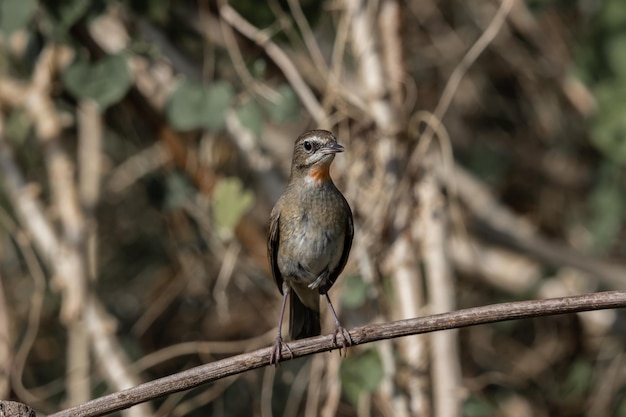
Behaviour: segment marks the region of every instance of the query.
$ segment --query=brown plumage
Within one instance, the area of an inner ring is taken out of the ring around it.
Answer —
[[[268,240],[268,255],[273,276],[283,299],[278,331],[270,362],[276,364],[280,361],[283,346],[289,347],[282,341],[281,328],[287,298],[291,293],[289,334],[293,340],[320,335],[320,314],[319,299],[321,294],[326,297],[335,320],[334,340],[340,337],[344,351],[351,342],[348,332],[340,325],[327,293],[345,266],[353,239],[353,223],[350,207],[331,179],[329,169],[336,153],[343,152],[344,148],[338,144],[333,134],[324,130],[312,130],[301,135],[295,142],[290,181],[284,193],[273,208],[270,219],[270,230]]]

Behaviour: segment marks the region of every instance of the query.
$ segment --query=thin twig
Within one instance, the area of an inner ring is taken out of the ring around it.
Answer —
[[[547,239],[540,234],[535,232],[530,224],[498,202],[494,195],[489,191],[487,187],[468,171],[457,164],[453,165],[453,175],[446,175],[441,168],[433,164],[436,174],[441,182],[449,186],[452,180],[456,182],[459,197],[477,221],[475,226],[477,234],[504,246],[530,255],[534,258],[548,264],[556,266],[567,265],[586,272],[610,289],[626,289],[626,267],[616,262],[600,259]]]
[[[349,333],[354,345],[363,344],[386,339],[469,326],[519,319],[596,310],[626,307],[626,291],[610,291],[570,297],[504,303],[466,309],[453,312],[380,324],[375,324],[352,329]],[[131,388],[95,399],[84,404],[49,415],[48,417],[92,417],[105,415],[144,402],[167,395],[189,389],[229,376],[268,365],[271,347],[266,348],[203,365]],[[332,343],[333,335],[325,335],[291,342],[290,346],[294,359],[316,353],[339,349]],[[290,360],[290,354],[286,352],[280,361]]]
[[[279,98],[279,94],[273,89],[266,84],[254,78],[248,69],[243,55],[233,32],[232,26],[223,20],[219,20],[219,26],[222,32],[222,36],[225,43],[225,48],[229,55],[233,65],[233,68],[239,77],[246,89],[255,93],[270,101],[275,101]],[[204,29],[202,32],[206,44],[208,44],[209,37]],[[200,16],[209,18],[208,12],[203,11]]]
[[[264,49],[267,54],[282,71],[296,93],[315,121],[318,126],[323,127],[328,116],[313,93],[306,83],[302,78],[294,64],[284,51],[271,41],[268,36],[252,25],[240,15],[229,5],[225,3],[220,7],[220,14],[223,19],[243,35],[251,40]]]
[[[18,226],[4,209],[0,209],[0,227],[8,231],[25,262],[28,273],[33,281],[33,288],[29,301],[29,311],[25,329],[17,350],[12,359],[12,367],[9,373],[11,380],[11,388],[20,400],[27,402],[41,410],[46,408],[50,404],[44,404],[42,393],[48,393],[53,390],[48,383],[44,387],[26,388],[23,382],[24,369],[39,330],[41,314],[46,286],[44,269],[34,251],[32,239],[23,231]]]
[[[312,29],[303,11],[299,1],[293,0],[288,0],[288,3],[291,14],[296,23],[306,45],[312,61],[318,71],[322,74],[328,74],[328,66],[315,37]]]
[[[514,0],[502,0],[500,7],[486,29],[455,68],[445,86],[439,101],[433,113],[425,131],[420,140],[420,142],[409,158],[408,167],[416,166],[427,150],[431,141],[451,103],[454,96],[461,82],[467,71],[480,55],[493,40],[500,30],[514,4]]]

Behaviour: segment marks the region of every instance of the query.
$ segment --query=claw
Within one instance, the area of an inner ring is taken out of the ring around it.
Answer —
[[[341,357],[342,350],[345,357],[347,354],[347,347],[352,345],[352,341],[349,332],[345,328],[341,326],[336,326],[333,336],[333,344],[339,347],[339,343],[337,343],[338,335],[341,340],[341,348],[339,351]]]
[[[290,293],[288,285],[284,290],[282,305],[281,310],[280,317],[277,329],[277,333],[274,344],[272,350],[270,354],[270,365],[274,364],[277,368],[282,357],[282,352],[283,346],[287,349],[292,360],[294,356],[291,349],[283,340],[281,334],[282,323],[284,315],[286,303],[288,297]]]
[[[294,357],[293,353],[290,347],[283,341],[282,337],[277,336],[270,355],[270,365],[274,365],[277,368],[282,357],[282,350],[284,346],[289,353],[291,359],[295,358]]]

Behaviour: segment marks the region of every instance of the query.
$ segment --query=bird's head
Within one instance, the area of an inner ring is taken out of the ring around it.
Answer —
[[[292,175],[299,173],[306,173],[306,178],[313,181],[318,184],[324,181],[330,180],[329,168],[336,154],[344,151],[344,147],[337,143],[337,139],[331,132],[324,130],[313,130],[304,133],[298,137],[295,143],[292,165]]]

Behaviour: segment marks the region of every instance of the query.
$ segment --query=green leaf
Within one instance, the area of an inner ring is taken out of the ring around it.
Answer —
[[[623,26],[626,22],[626,7],[623,0],[605,0],[599,9],[599,26],[603,28],[605,31],[612,32],[622,30]]]
[[[373,392],[379,387],[384,375],[382,363],[377,353],[374,349],[369,349],[354,356],[350,356],[341,362],[340,372],[343,390],[350,401],[356,406],[359,402],[360,395]]]
[[[67,89],[75,96],[80,99],[84,99],[89,98],[94,100],[104,109],[116,103],[122,99],[132,85],[133,81],[127,65],[124,55],[110,55],[93,64],[83,60],[76,61],[65,70],[62,75],[62,80]]]
[[[463,405],[463,410],[462,415],[465,417],[485,417],[492,416],[496,414],[496,410],[488,399],[477,396],[469,396],[465,401]]]
[[[598,253],[603,253],[614,243],[620,232],[621,226],[626,218],[626,202],[623,197],[625,193],[623,182],[621,179],[621,173],[622,169],[617,165],[606,161],[596,175],[596,184],[590,195],[589,202],[591,210],[591,219],[588,226],[593,238],[595,248]]]
[[[18,109],[14,109],[8,113],[6,120],[6,128],[7,137],[17,144],[22,145],[26,142],[32,129],[32,124],[29,118],[25,112]]]
[[[566,379],[560,387],[559,387],[562,392],[560,397],[571,398],[582,398],[588,393],[591,388],[594,374],[594,370],[590,363],[581,359],[577,359],[569,366],[569,373]]]
[[[609,62],[609,65],[615,75],[622,77],[626,76],[626,33],[621,35],[615,35],[606,41],[606,55]]]
[[[626,119],[623,112],[621,112],[617,109],[600,114],[595,122],[591,130],[591,142],[611,160],[622,163],[626,163]]]
[[[255,101],[249,101],[249,102],[240,107],[237,111],[237,115],[242,125],[254,133],[256,137],[259,137],[261,134],[264,122],[262,113],[260,108]]]
[[[191,200],[196,191],[188,177],[181,173],[173,170],[165,179],[165,185],[166,191],[163,206],[164,210],[168,211],[177,210]]]
[[[251,66],[250,71],[253,77],[258,79],[262,79],[266,76],[267,70],[267,64],[265,60],[266,59],[259,58],[254,61]]]
[[[600,109],[591,129],[591,138],[592,144],[605,154],[606,157],[616,162],[626,163],[626,119],[623,114],[626,114],[626,85],[622,85],[619,81],[607,81],[597,86],[594,91],[599,103]]]
[[[218,81],[207,87],[201,84],[186,80],[182,80],[177,86],[170,98],[166,108],[166,112],[169,122],[175,129],[182,130],[188,130],[202,128],[207,128],[215,132],[220,130],[224,127],[225,113],[231,103],[233,96],[233,90],[229,83],[222,81]]]
[[[48,11],[54,26],[55,35],[63,35],[86,13],[91,2],[82,0],[64,0],[62,1],[53,1],[45,2],[45,6]]]
[[[181,80],[171,95],[168,103],[166,107],[166,112],[169,122],[175,129],[184,130],[194,129],[203,127],[205,122],[206,90],[202,85],[185,80]]]
[[[342,304],[349,308],[357,308],[363,306],[368,297],[369,287],[362,279],[362,277],[358,275],[349,275],[344,278],[343,284],[345,289],[341,294],[342,300]]]
[[[272,120],[277,123],[282,123],[295,120],[300,116],[300,103],[297,96],[291,87],[285,84],[278,89],[279,97],[277,101],[268,103],[267,109]]]
[[[207,113],[206,127],[216,132],[224,127],[225,113],[231,103],[233,96],[233,91],[231,85],[224,81],[219,81],[214,83],[208,88],[206,109]]]
[[[27,25],[28,21],[30,20],[36,9],[37,4],[37,0],[2,0],[0,3],[0,31],[6,35],[9,36],[15,31]]]
[[[626,396],[622,396],[622,398],[618,400],[618,403],[615,409],[616,409],[615,413],[615,417],[626,417]]]
[[[233,231],[243,214],[251,208],[254,202],[254,194],[250,191],[244,189],[240,179],[234,178],[224,178],[217,183],[213,194],[212,204],[214,221],[218,229],[218,233],[224,238],[228,238],[233,235]]]

